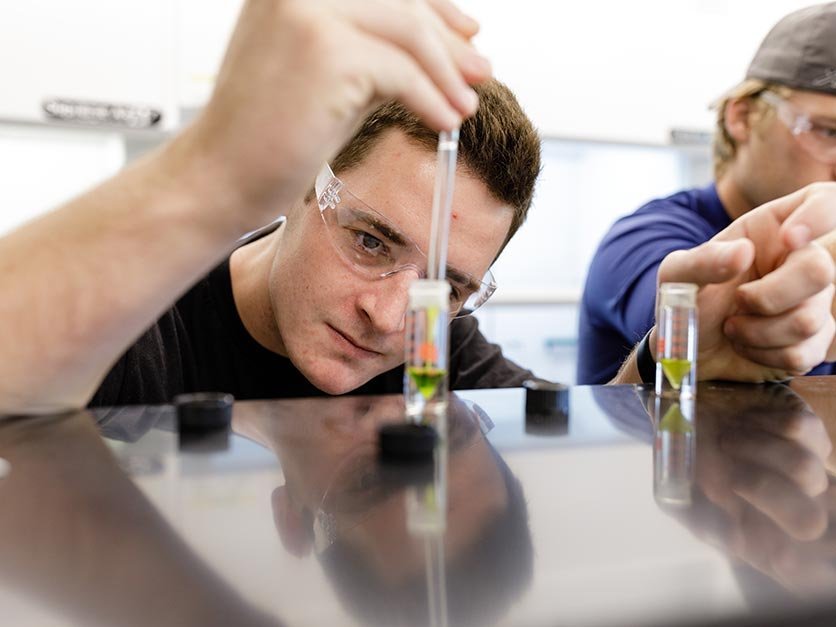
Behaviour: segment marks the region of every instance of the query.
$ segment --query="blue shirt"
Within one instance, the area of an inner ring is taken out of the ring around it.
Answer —
[[[578,384],[602,384],[612,379],[632,349],[654,324],[654,311],[658,268],[664,258],[673,251],[692,248],[705,242],[732,223],[717,194],[714,184],[704,188],[682,191],[668,197],[651,201],[632,214],[618,220],[603,239],[591,262],[582,299],[579,320],[579,349],[577,379]],[[833,364],[822,364],[808,374],[833,374]]]

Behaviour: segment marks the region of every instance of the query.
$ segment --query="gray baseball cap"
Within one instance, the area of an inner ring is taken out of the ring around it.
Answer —
[[[746,78],[755,78],[799,89],[817,91],[836,95],[836,1],[804,8],[789,14],[780,20],[764,38],[747,71]]]

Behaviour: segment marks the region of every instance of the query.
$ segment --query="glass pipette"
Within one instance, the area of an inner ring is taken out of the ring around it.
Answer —
[[[439,135],[428,261],[427,278],[414,281],[409,290],[409,308],[405,327],[406,341],[404,392],[408,419],[416,422],[434,425],[443,435],[449,388],[448,371],[448,358],[449,348],[447,328],[448,323],[450,286],[445,280],[446,264],[459,133],[458,129],[448,132],[442,131]]]
[[[437,152],[437,165],[432,212],[432,218],[428,258],[427,278],[431,280],[444,280],[446,275],[446,264],[448,241],[450,225],[459,135],[459,129],[455,128],[451,131],[442,131],[439,135],[439,140]]]

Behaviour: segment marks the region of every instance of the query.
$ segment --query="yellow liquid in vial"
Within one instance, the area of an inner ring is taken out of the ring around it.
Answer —
[[[446,369],[424,366],[411,366],[407,368],[407,372],[414,382],[424,398],[428,400],[434,395],[440,382],[446,377]]]
[[[679,390],[683,379],[691,371],[691,361],[686,359],[676,359],[664,358],[660,360],[665,376],[669,383],[674,389]]]

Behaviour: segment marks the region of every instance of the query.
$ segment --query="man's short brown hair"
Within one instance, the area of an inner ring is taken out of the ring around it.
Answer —
[[[458,165],[484,183],[495,198],[513,208],[514,214],[503,248],[525,220],[532,201],[536,180],[541,168],[540,141],[538,134],[511,91],[499,81],[494,79],[474,88],[479,96],[479,108],[475,114],[463,122],[459,132]],[[389,103],[379,107],[366,118],[358,131],[331,162],[332,169],[338,174],[359,164],[387,131],[395,129],[401,131],[411,140],[431,151],[437,148],[438,134],[422,124],[418,118],[399,103]]]

